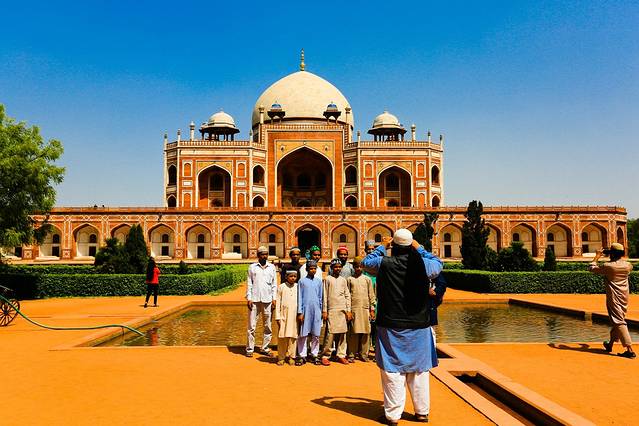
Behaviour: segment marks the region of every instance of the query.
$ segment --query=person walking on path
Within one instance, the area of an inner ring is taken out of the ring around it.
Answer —
[[[320,364],[319,356],[319,340],[322,324],[322,319],[321,312],[323,297],[323,285],[321,280],[315,276],[317,265],[315,261],[311,260],[307,264],[307,269],[308,275],[300,280],[298,284],[298,306],[297,310],[300,327],[299,336],[297,340],[297,347],[298,357],[295,364],[298,366],[304,365],[308,350],[307,347],[308,336],[310,335],[311,360],[316,365]]]
[[[375,314],[376,297],[372,282],[370,278],[362,273],[362,257],[356,257],[353,261],[354,275],[346,280],[351,294],[351,309],[353,317],[347,337],[348,345],[348,358],[349,362],[353,362],[356,354],[362,362],[368,362],[369,341],[371,330],[371,320]]]
[[[339,259],[333,259],[331,262],[332,275],[325,277],[324,282],[322,312],[322,319],[326,321],[327,338],[325,342],[321,363],[325,366],[331,365],[329,359],[332,352],[333,341],[335,341],[337,352],[337,361],[343,364],[349,364],[346,358],[347,347],[346,334],[348,330],[348,321],[352,320],[351,303],[351,296],[346,279],[340,275],[341,271],[341,263]]]
[[[147,264],[146,277],[147,291],[144,306],[144,308],[147,308],[149,299],[152,293],[154,297],[154,307],[158,307],[157,301],[159,289],[159,279],[160,271],[155,262],[154,258],[150,257]]]
[[[438,364],[429,317],[429,280],[438,276],[442,269],[442,262],[413,239],[412,234],[408,229],[398,229],[393,236],[384,238],[381,246],[372,251],[363,261],[364,268],[377,275],[377,336],[376,361],[380,370],[382,387],[384,395],[384,415],[381,420],[390,425],[397,425],[404,409],[407,384],[412,397],[416,421],[427,422],[430,408],[429,370]],[[386,256],[387,248],[391,248],[391,256]]]
[[[299,282],[300,277],[300,271],[302,264],[300,263],[301,253],[300,249],[297,247],[292,247],[289,252],[290,262],[282,264],[280,270],[280,282],[283,283],[286,281],[286,272],[289,270],[295,270],[297,273],[297,282]]]
[[[247,306],[249,311],[248,322],[246,356],[252,358],[255,344],[255,332],[258,316],[262,315],[264,329],[261,353],[270,357],[270,351],[269,346],[272,337],[271,320],[271,313],[275,308],[275,303],[277,295],[277,284],[275,267],[272,263],[268,262],[268,248],[261,246],[257,249],[258,261],[249,266],[247,277],[247,289],[246,294]]]
[[[610,340],[602,342],[607,353],[612,351],[614,343],[619,339],[626,351],[617,355],[628,358],[635,358],[636,356],[632,346],[632,341],[625,318],[627,312],[629,299],[629,274],[633,267],[630,263],[622,259],[624,255],[624,247],[619,243],[613,243],[609,250],[597,250],[595,257],[589,267],[590,272],[604,276],[604,281],[606,288],[606,305],[611,325]],[[608,254],[610,257],[610,262],[606,262],[601,265],[597,264],[602,254]]]
[[[287,361],[290,365],[294,365],[296,352],[297,324],[296,320],[297,316],[298,289],[297,278],[297,272],[293,270],[288,270],[285,282],[279,285],[277,295],[277,300],[275,312],[275,319],[278,325],[278,360],[277,364],[281,366]]]

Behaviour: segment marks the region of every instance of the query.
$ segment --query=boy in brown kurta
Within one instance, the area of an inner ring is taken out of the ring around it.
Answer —
[[[356,355],[364,362],[368,361],[368,354],[370,342],[369,337],[370,337],[371,325],[370,320],[374,319],[376,299],[372,281],[369,277],[363,274],[363,268],[361,264],[361,257],[356,257],[353,262],[354,275],[347,279],[348,288],[351,294],[351,307],[353,319],[348,334],[348,358],[349,362],[353,362]]]
[[[337,259],[333,259],[331,263],[331,275],[324,279],[323,305],[322,310],[322,317],[327,323],[327,336],[322,358],[322,365],[328,366],[330,363],[329,358],[331,354],[331,347],[335,339],[336,341],[338,362],[344,364],[348,364],[346,357],[347,346],[346,337],[346,333],[348,330],[348,321],[352,320],[351,311],[351,298],[346,279],[340,275],[342,268],[341,262]]]
[[[629,358],[635,358],[636,355],[632,347],[632,343],[625,318],[628,306],[629,296],[629,283],[628,276],[633,267],[629,262],[621,259],[624,254],[624,246],[618,243],[613,243],[610,248],[605,253],[610,255],[610,262],[606,262],[601,266],[597,263],[600,257],[604,254],[604,249],[597,250],[596,255],[588,269],[593,273],[604,276],[604,280],[606,287],[606,305],[609,317],[612,327],[610,334],[610,340],[602,342],[607,353],[611,352],[615,341],[620,340],[626,351],[617,355]]]
[[[295,364],[297,330],[297,304],[298,300],[297,277],[297,271],[289,269],[286,273],[286,281],[278,286],[277,294],[275,316],[279,328],[278,335],[278,365],[284,365],[286,359],[291,366]]]

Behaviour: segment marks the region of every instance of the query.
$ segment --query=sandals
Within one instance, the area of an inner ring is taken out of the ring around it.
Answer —
[[[306,361],[303,358],[299,357],[295,359],[295,366],[300,366],[304,365]]]
[[[322,362],[319,357],[314,357],[313,360],[313,364],[316,365],[322,365]]]
[[[624,351],[626,352],[616,354],[618,355],[618,356],[630,359],[632,359],[636,358],[636,356],[635,352],[628,350]]]
[[[425,423],[429,422],[428,415],[429,414],[424,415],[415,413],[414,420],[417,422],[421,422]]]
[[[278,360],[276,364],[279,366],[284,366],[285,362],[284,360]]]

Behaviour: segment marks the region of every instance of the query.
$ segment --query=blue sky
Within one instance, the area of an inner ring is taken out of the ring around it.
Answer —
[[[32,2],[4,7],[0,35],[0,99],[10,116],[40,126],[44,137],[61,139],[66,150],[61,162],[68,170],[58,190],[58,205],[146,206],[162,204],[162,135],[166,130],[173,139],[178,128],[187,133],[189,121],[200,123],[221,108],[235,117],[243,139],[247,138],[252,107],[262,91],[276,80],[298,69],[300,47],[305,49],[307,69],[332,82],[345,94],[354,110],[356,128],[365,133],[375,116],[386,109],[397,115],[406,127],[415,122],[420,139],[428,129],[445,135],[445,200],[448,205],[463,205],[476,198],[488,205],[623,205],[632,217],[639,216],[636,168],[639,152],[639,2],[508,1],[504,2],[254,2],[83,2]]]

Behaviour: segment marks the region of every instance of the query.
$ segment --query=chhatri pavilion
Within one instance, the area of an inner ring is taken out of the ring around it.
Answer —
[[[351,257],[362,253],[365,239],[379,241],[401,226],[414,230],[425,212],[438,212],[433,241],[433,252],[444,258],[460,258],[461,232],[466,207],[447,206],[444,188],[444,140],[442,136],[419,139],[414,124],[407,129],[395,115],[386,111],[373,118],[365,135],[354,131],[355,115],[346,97],[330,82],[306,70],[303,53],[299,70],[275,82],[258,97],[253,109],[248,140],[235,140],[239,130],[232,116],[220,110],[198,127],[192,121],[187,136],[178,132],[175,141],[164,135],[164,205],[155,208],[103,207],[54,208],[48,219],[54,230],[42,244],[17,248],[14,254],[26,261],[90,261],[106,238],[115,237],[124,240],[132,224],[142,225],[152,255],[161,260],[225,261],[255,258],[258,245],[268,246],[271,256],[285,257],[290,246],[299,245],[303,250],[314,244],[321,246],[324,260],[333,257],[338,246],[347,246]],[[558,258],[579,258],[615,241],[626,243],[626,209],[619,207],[532,206],[528,207],[484,206],[484,216],[490,229],[489,246],[497,250],[519,240],[536,257],[543,256],[546,247],[551,247]]]

